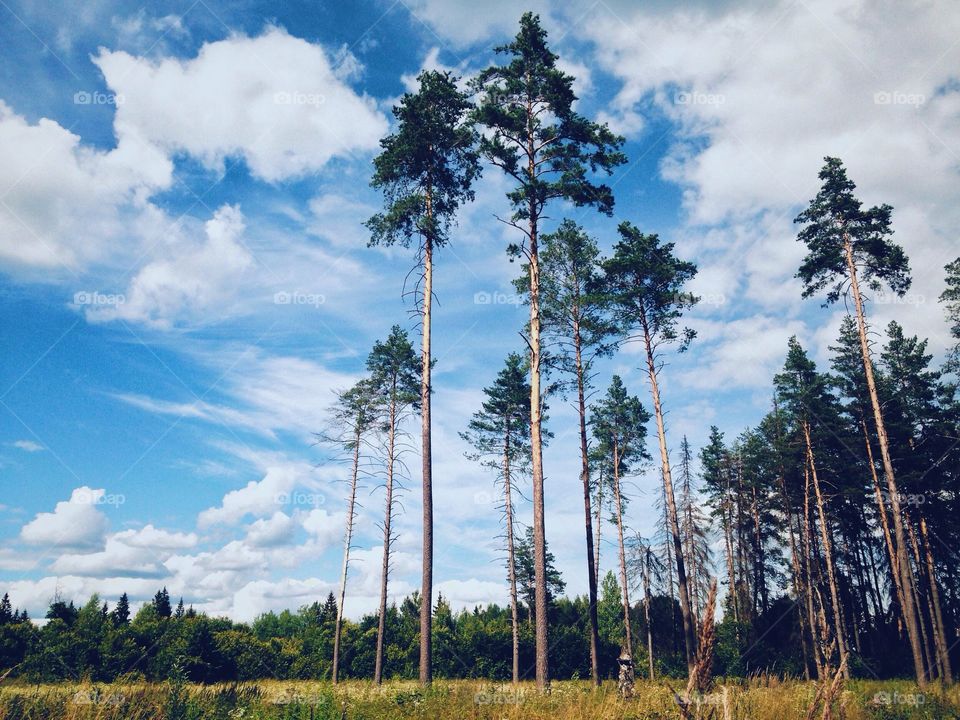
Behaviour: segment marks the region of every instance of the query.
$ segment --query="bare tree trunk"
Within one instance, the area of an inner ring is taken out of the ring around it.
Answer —
[[[389,415],[386,492],[386,507],[385,512],[381,586],[374,677],[374,682],[378,685],[382,683],[385,633],[385,617],[387,605],[387,598],[389,567],[389,556],[391,541],[391,528],[395,449],[396,419],[396,380],[394,382],[391,395]],[[421,602],[431,607],[431,600],[427,598],[421,598]]]
[[[594,686],[599,687],[600,681],[598,666],[599,642],[599,628],[597,608],[597,571],[594,563],[592,521],[590,489],[590,476],[586,421],[585,386],[584,370],[581,349],[581,336],[579,322],[575,322],[573,334],[577,383],[581,461],[581,476],[582,480],[585,524],[585,537],[587,557],[589,604],[591,677]]]
[[[923,687],[927,680],[923,662],[918,625],[918,612],[913,599],[914,580],[907,554],[907,540],[903,525],[899,495],[889,448],[889,443],[873,372],[862,300],[851,241],[848,234],[845,238],[845,251],[847,267],[856,310],[856,317],[866,380],[874,415],[881,454],[893,516],[899,572],[904,589],[902,610],[909,640],[918,684]]]
[[[541,344],[539,286],[539,268],[537,242],[537,225],[536,208],[531,200],[529,230],[530,323],[531,386],[530,401],[533,502],[533,517],[536,625],[535,639],[536,655],[536,675],[537,687],[542,691],[549,691],[550,683],[548,657],[548,603],[546,567],[544,492],[541,421],[541,380],[540,376]],[[534,155],[531,146],[529,172],[531,177],[535,177]]]
[[[432,612],[433,545],[432,451],[432,434],[431,401],[432,387],[431,368],[433,256],[433,238],[428,234],[424,246],[424,279],[421,374],[422,464],[422,558],[419,677],[421,685],[429,685],[432,680]],[[433,218],[432,195],[429,189],[426,195],[426,212],[429,222]]]
[[[734,563],[732,529],[732,513],[730,509],[730,503],[729,488],[727,488],[724,495],[722,508],[726,559],[728,576],[728,591],[732,606],[733,614],[735,623],[739,623],[740,619],[736,572]]]
[[[625,648],[628,656],[633,657],[632,644],[632,634],[630,618],[629,587],[626,566],[626,561],[623,526],[622,497],[620,489],[619,466],[619,446],[615,437],[613,445],[613,484],[618,532],[619,561],[622,587],[622,606],[624,618],[625,638]]]
[[[867,455],[881,527],[891,571],[891,575],[902,620],[906,601],[904,588],[902,582],[903,576],[899,569],[899,555],[895,549],[894,543],[891,535],[887,511],[876,469],[867,426],[865,419],[861,418],[861,425],[863,430]]]
[[[642,315],[641,322],[643,326],[648,375],[650,381],[661,457],[663,485],[669,520],[669,531],[672,535],[677,571],[677,576],[685,643],[686,657],[689,674],[693,672],[696,653],[696,634],[693,621],[686,571],[682,551],[677,511],[671,475],[669,455],[666,444],[664,421],[651,336],[646,317]]]
[[[512,676],[514,685],[519,682],[519,626],[517,592],[512,495],[512,484],[510,460],[510,425],[508,417],[505,424],[507,429],[504,441],[503,466],[504,500],[508,558],[508,575],[510,591],[512,634]]]
[[[603,480],[602,471],[600,471],[597,488],[596,519],[597,527],[595,539],[595,552],[594,557],[595,579],[596,584],[599,588],[600,558],[601,536],[603,501]]]
[[[759,593],[762,610],[766,613],[769,607],[765,571],[765,557],[759,512],[757,491],[753,486],[751,507],[754,529],[755,559],[755,581],[754,596]]]
[[[806,453],[815,492],[821,538],[827,570],[829,587],[835,625],[835,634],[841,658],[846,657],[847,649],[844,624],[842,619],[836,572],[833,561],[833,552],[828,529],[825,505],[818,478],[811,441],[809,424],[804,420],[803,426],[806,448]],[[844,665],[844,679],[849,679],[849,670]]]
[[[925,517],[921,513],[919,525],[923,544],[927,575],[928,575],[932,609],[932,616],[937,654],[940,659],[941,673],[941,678],[945,684],[951,685],[953,681],[952,670],[947,642],[938,586],[935,571],[935,565],[930,544]]]
[[[938,675],[939,667],[939,657],[932,648],[935,639],[933,631],[928,632],[927,619],[922,609],[927,595],[923,591],[923,577],[922,572],[919,578],[915,577],[914,590],[914,600],[917,611],[923,646],[923,651],[929,678],[933,678]],[[907,530],[913,553],[913,559],[919,572],[923,564],[919,544],[914,526],[909,514],[905,514],[904,523]]]
[[[809,464],[805,462],[804,505],[804,516],[802,530],[802,537],[804,548],[804,560],[806,579],[806,604],[809,624],[811,629],[811,637],[813,645],[814,659],[818,680],[825,680],[824,662],[817,631],[818,625],[813,601],[814,583],[812,561],[812,531],[810,525],[810,471]]]
[[[773,403],[776,439],[778,474],[778,486],[781,496],[784,514],[787,520],[789,544],[791,559],[792,581],[793,589],[797,600],[798,618],[805,679],[810,680],[809,665],[809,649],[807,644],[806,627],[806,622],[802,608],[799,604],[802,600],[804,583],[796,536],[793,523],[793,514],[786,482],[786,475],[782,456],[780,452],[781,432],[777,400],[775,395]],[[811,627],[811,641],[813,639]]]
[[[343,559],[339,592],[339,599],[335,624],[333,657],[332,664],[332,682],[337,685],[339,678],[339,656],[341,633],[349,559],[355,515],[355,507],[358,476],[361,430],[359,422],[354,431],[354,450],[352,462],[351,482],[349,495],[345,533]]]
[[[644,597],[644,611],[646,627],[649,678],[652,682],[655,678],[653,641],[650,613],[651,597],[650,578],[650,548],[644,548],[643,569]]]

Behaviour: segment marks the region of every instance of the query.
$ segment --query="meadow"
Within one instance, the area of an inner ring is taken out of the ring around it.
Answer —
[[[549,696],[537,693],[534,683],[506,684],[461,680],[439,680],[426,690],[413,681],[391,681],[379,686],[367,681],[349,681],[338,685],[317,681],[266,681],[234,684],[182,685],[167,683],[58,684],[8,685],[0,688],[0,720],[291,720],[398,720],[406,718],[425,718],[433,720],[656,720],[681,716],[667,683],[638,682],[636,697],[621,700],[612,681],[593,691],[587,681],[556,681]],[[723,720],[789,720],[806,718],[814,687],[812,683],[763,677],[717,682],[711,692],[699,699],[696,717]],[[922,693],[909,681],[857,681],[849,681],[834,715],[849,720],[939,719],[960,717],[960,688],[932,686]]]

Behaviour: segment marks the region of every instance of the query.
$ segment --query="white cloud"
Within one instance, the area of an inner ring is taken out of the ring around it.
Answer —
[[[912,259],[916,294],[927,300],[912,306],[875,307],[879,319],[896,316],[932,336],[934,346],[941,350],[946,339],[940,308],[932,300],[942,285],[942,266],[955,252],[955,230],[960,219],[960,196],[956,158],[960,149],[960,95],[955,71],[960,59],[960,13],[936,4],[821,0],[753,6],[619,8],[618,17],[602,13],[584,31],[596,42],[598,63],[623,82],[612,107],[624,112],[662,112],[677,125],[677,139],[662,167],[664,177],[680,184],[689,221],[688,235],[715,233],[726,245],[703,246],[697,261],[737,269],[737,277],[717,278],[725,286],[742,286],[743,296],[769,311],[796,313],[800,307],[816,311],[815,301],[801,302],[799,283],[792,277],[803,254],[792,219],[818,189],[817,175],[826,154],[843,158],[865,204],[891,203],[896,237]]]
[[[766,387],[785,358],[788,338],[794,334],[802,336],[806,326],[800,321],[785,321],[779,317],[757,315],[734,320],[716,321],[702,320],[690,323],[698,332],[698,338],[689,350],[692,368],[677,372],[676,378],[684,384],[697,389]]]
[[[228,492],[224,497],[220,506],[207,509],[201,512],[198,518],[198,525],[203,528],[218,524],[235,524],[248,515],[260,518],[271,516],[284,504],[285,500],[296,487],[305,484],[310,468],[304,463],[288,463],[288,464],[269,467],[261,480],[248,482],[245,487]]]
[[[182,317],[199,318],[204,314],[217,318],[229,314],[238,287],[243,285],[244,275],[253,263],[253,258],[240,239],[244,231],[244,218],[238,207],[226,205],[217,210],[205,226],[205,241],[195,245],[186,240],[168,249],[167,257],[149,262],[139,270],[119,302],[92,305],[86,309],[86,317],[94,322],[118,319],[136,321],[166,329]]]
[[[280,511],[276,511],[268,518],[259,518],[247,527],[246,542],[255,547],[269,547],[288,544],[293,540],[298,524],[293,518]]]
[[[28,544],[46,546],[54,548],[89,548],[102,546],[107,526],[107,518],[97,507],[105,495],[105,489],[92,489],[86,486],[82,486],[73,490],[69,500],[58,502],[53,512],[41,512],[21,529],[20,538]]]
[[[144,194],[166,187],[171,181],[172,165],[164,154],[153,148],[123,142],[114,150],[104,152],[82,145],[79,137],[52,120],[44,118],[32,125],[0,101],[0,262],[20,269],[41,268],[58,273],[65,269],[75,271],[103,258],[114,249],[112,242],[121,235],[139,237],[153,232],[156,223],[144,205]]]
[[[111,536],[116,540],[130,547],[139,548],[148,548],[156,551],[183,549],[195,546],[198,541],[198,536],[194,533],[173,532],[154,527],[151,523],[139,529],[132,529],[119,532]]]
[[[358,151],[372,151],[387,128],[386,120],[369,99],[359,96],[339,78],[324,50],[279,28],[270,28],[257,38],[238,35],[204,45],[195,59],[166,58],[158,62],[103,48],[93,62],[102,70],[108,86],[125,100],[117,109],[115,128],[121,143],[129,139],[155,146],[169,153],[186,152],[201,160],[207,167],[221,172],[228,157],[243,156],[254,175],[272,182],[316,171],[334,157],[347,157]],[[347,76],[357,68],[346,68]]]
[[[20,440],[12,442],[12,446],[29,453],[35,453],[44,450],[44,446],[31,440]]]

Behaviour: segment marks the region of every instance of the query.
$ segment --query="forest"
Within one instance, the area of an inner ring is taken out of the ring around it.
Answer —
[[[398,325],[368,351],[362,380],[340,391],[316,442],[341,459],[347,488],[338,594],[245,623],[205,615],[162,590],[134,613],[125,594],[112,608],[97,595],[81,606],[55,597],[40,624],[4,596],[0,609],[0,671],[22,683],[228,683],[264,680],[387,683],[409,679],[428,694],[435,679],[525,683],[546,695],[555,681],[578,680],[585,692],[603,686],[626,702],[663,687],[672,717],[720,717],[701,701],[723,682],[801,682],[811,690],[802,703],[808,717],[843,717],[846,692],[862,681],[902,680],[928,700],[929,717],[947,716],[960,649],[960,573],[955,552],[960,526],[960,257],[923,271],[943,274],[947,289],[938,300],[956,347],[939,365],[925,340],[897,321],[878,328],[870,319],[876,301],[906,296],[916,270],[893,234],[894,207],[864,206],[841,158],[823,157],[818,192],[795,218],[796,238],[806,253],[795,274],[804,287],[799,302],[847,310],[824,367],[815,363],[816,350],[791,337],[772,385],[768,411],[755,425],[732,437],[713,427],[702,448],[668,434],[670,358],[696,349],[697,335],[683,320],[700,299],[688,290],[698,266],[652,230],[623,220],[614,239],[597,239],[563,213],[573,207],[611,216],[616,196],[603,179],[628,161],[622,137],[576,111],[572,77],[559,63],[536,14],[526,13],[514,40],[496,50],[498,61],[466,82],[446,71],[424,70],[394,108],[395,123],[374,161],[371,185],[382,193],[382,210],[364,221],[372,244],[408,249],[418,337]],[[505,556],[503,603],[456,611],[434,588],[434,522],[432,454],[432,333],[434,253],[443,253],[481,173],[499,173],[509,182],[501,216],[526,310],[523,347],[494,369],[468,425],[458,431],[495,487]],[[544,458],[556,433],[549,406],[564,401],[577,407],[582,502],[576,528],[588,585],[572,588],[556,569],[546,538]],[[389,602],[397,484],[406,455],[417,459],[423,520],[421,589],[397,604]],[[347,600],[360,483],[377,477],[383,547],[379,607],[357,619]],[[634,479],[656,483],[658,531],[648,538],[629,530]],[[611,357],[635,364],[644,381],[632,387],[599,371]],[[519,516],[517,496],[531,492],[531,517]],[[614,571],[599,573],[601,552],[614,552]]]

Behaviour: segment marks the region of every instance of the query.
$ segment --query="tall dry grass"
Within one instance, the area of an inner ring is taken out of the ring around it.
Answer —
[[[638,680],[634,699],[621,700],[612,681],[594,692],[587,681],[555,681],[551,695],[538,695],[532,682],[513,685],[486,682],[438,680],[425,692],[414,681],[392,681],[378,687],[369,682],[347,681],[334,688],[330,683],[267,681],[253,683],[186,687],[186,706],[172,706],[169,701],[171,688],[168,684],[118,683],[107,685],[64,684],[32,686],[0,686],[0,720],[276,720],[401,720],[408,718],[435,720],[673,720],[680,716],[671,692],[664,684]],[[847,683],[844,701],[847,720],[934,720],[960,718],[960,686],[920,693],[914,685],[905,681],[854,681]],[[767,677],[746,680],[715,680],[712,690],[701,701],[716,708],[715,718],[727,720],[803,720],[816,691],[815,684]],[[185,714],[170,718],[171,711]]]

